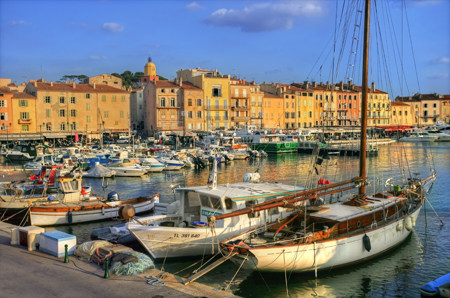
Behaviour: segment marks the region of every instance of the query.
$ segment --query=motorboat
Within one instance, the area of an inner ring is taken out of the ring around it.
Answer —
[[[2,157],[3,156],[11,161],[30,161],[34,159],[37,154],[36,149],[34,145],[30,145],[26,146],[19,145],[14,148],[15,149],[9,150],[7,150],[1,153]]]
[[[154,158],[140,158],[142,168],[143,167],[147,167],[149,173],[150,172],[160,172],[164,170],[166,166],[165,164],[158,161]]]
[[[115,162],[117,163],[108,164],[106,167],[111,170],[115,170],[115,176],[118,177],[140,177],[146,174],[147,174],[147,170],[140,166],[140,165],[129,162],[125,159],[123,161]]]
[[[247,215],[220,222],[215,227],[215,233],[211,233],[211,227],[207,226],[208,217],[220,214],[225,214],[235,211],[241,210],[277,197],[285,195],[294,195],[303,192],[305,188],[280,183],[258,182],[260,178],[258,173],[249,173],[244,176],[244,182],[231,183],[217,186],[217,161],[215,161],[210,178],[205,186],[180,188],[174,188],[176,200],[168,206],[167,215],[155,215],[141,218],[138,222],[128,222],[126,227],[155,259],[194,256],[209,254],[219,249],[218,242],[232,235],[251,229],[256,226],[262,225],[266,222],[275,222],[291,214],[293,208],[281,207],[272,209],[270,212]],[[205,251],[205,246],[209,247]]]
[[[429,131],[421,129],[415,129],[408,135],[400,138],[398,142],[433,142],[437,140],[439,136],[437,134],[429,133]]]
[[[443,297],[450,298],[450,273],[447,274],[442,276],[422,286],[420,290],[421,291],[421,295],[427,297]]]
[[[431,127],[426,130],[427,131],[429,135],[433,136],[437,136],[436,142],[450,142],[450,134],[445,133],[437,128],[438,127]]]
[[[99,163],[96,163],[94,166],[87,171],[83,173],[82,172],[82,177],[85,178],[110,178],[115,176],[116,174],[115,170],[107,168]]]

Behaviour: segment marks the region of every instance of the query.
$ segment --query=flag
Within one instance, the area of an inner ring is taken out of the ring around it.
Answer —
[[[79,138],[78,133],[75,133],[75,142],[78,142],[79,140]]]

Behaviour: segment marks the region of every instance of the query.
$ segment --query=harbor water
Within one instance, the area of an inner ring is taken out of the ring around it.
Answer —
[[[414,297],[420,296],[420,288],[423,284],[450,272],[450,229],[450,202],[449,198],[450,180],[450,144],[434,143],[392,143],[394,144],[379,146],[379,156],[368,157],[368,176],[371,184],[367,192],[384,190],[386,180],[393,177],[394,185],[418,172],[426,176],[433,167],[439,175],[427,199],[444,223],[443,227],[428,202],[424,205],[411,235],[403,244],[379,258],[354,266],[318,272],[317,278],[312,274],[298,274],[290,272],[288,267],[286,273],[268,273],[241,270],[236,274],[238,267],[230,262],[226,262],[196,281],[220,289],[225,289],[243,297]],[[103,189],[101,180],[91,179],[84,179],[84,184],[92,186],[93,192],[99,196],[106,196],[108,192],[116,191],[121,199],[131,198],[159,193],[162,202],[170,203],[174,200],[172,188],[177,187],[205,185],[210,174],[209,170],[185,169],[175,172],[152,173],[143,178],[121,178],[109,179],[107,187]],[[218,166],[218,184],[224,184],[242,181],[244,173],[259,171],[263,181],[283,183],[300,186],[305,185],[309,172],[314,170],[311,163],[311,154],[282,154],[260,159],[239,160]],[[321,177],[331,181],[338,181],[350,179],[358,175],[359,163],[357,157],[331,156],[321,167]],[[122,222],[116,219],[111,219],[106,221],[64,226],[50,227],[45,229],[63,231],[77,236],[78,244],[87,241],[93,229],[110,226]],[[157,267],[164,266],[165,271],[176,273],[198,261],[198,259],[169,260],[164,263],[157,263]],[[177,274],[183,276],[198,268],[198,264]]]

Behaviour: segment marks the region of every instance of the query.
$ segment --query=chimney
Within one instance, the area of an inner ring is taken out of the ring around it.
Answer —
[[[331,89],[331,85],[329,81],[327,81],[327,89],[330,90]]]
[[[312,85],[314,88],[317,87],[317,83],[314,81],[313,80]]]
[[[348,83],[348,90],[352,90],[353,88],[352,80],[349,80]]]
[[[96,83],[94,81],[93,86],[93,88],[96,89]]]
[[[375,92],[375,84],[376,83],[372,82],[372,90],[370,91]]]
[[[76,87],[76,83],[72,81],[72,86],[74,90]]]
[[[37,81],[34,81],[34,87],[37,87]]]
[[[303,88],[304,89],[308,89],[308,81],[304,81]]]
[[[180,76],[179,82],[179,86],[182,87],[182,79]]]
[[[344,89],[344,84],[341,80],[340,85],[340,90],[343,91]]]
[[[53,86],[53,81],[51,81],[50,84],[50,86]]]

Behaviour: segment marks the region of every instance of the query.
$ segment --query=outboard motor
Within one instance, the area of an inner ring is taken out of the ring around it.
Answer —
[[[110,202],[119,201],[119,196],[117,192],[115,191],[111,191],[113,192],[108,193],[107,197],[107,201]]]

